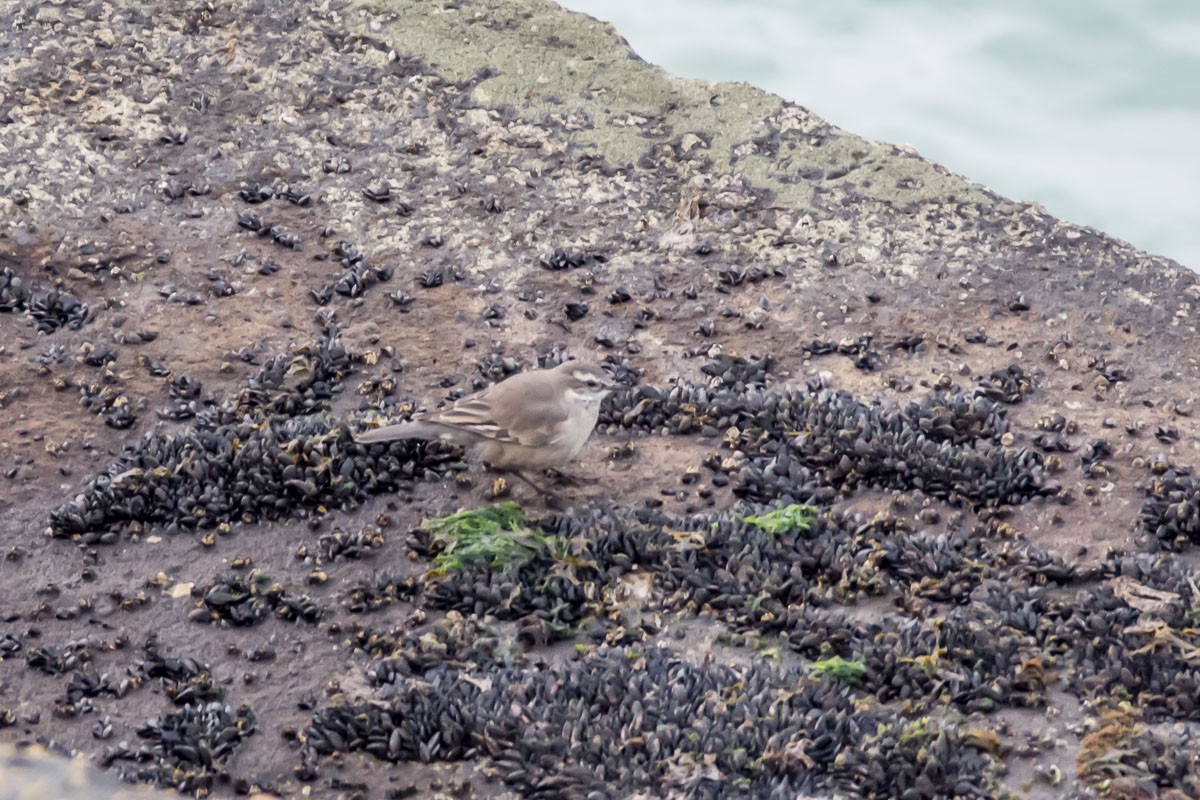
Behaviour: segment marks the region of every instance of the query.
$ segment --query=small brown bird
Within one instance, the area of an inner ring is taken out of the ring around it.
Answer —
[[[416,415],[411,421],[369,430],[355,435],[357,442],[372,443],[406,439],[445,439],[473,449],[494,469],[511,472],[543,494],[548,494],[522,473],[526,470],[542,470],[563,467],[578,455],[596,425],[601,402],[614,386],[612,378],[597,366],[577,361],[567,361],[554,368],[519,373],[477,393],[460,399],[447,409]]]

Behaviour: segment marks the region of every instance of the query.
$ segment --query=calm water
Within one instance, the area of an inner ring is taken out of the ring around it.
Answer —
[[[752,83],[801,104],[843,128],[879,140],[912,145],[924,155],[1009,197],[1038,201],[1057,216],[1104,231],[1200,270],[1200,3],[1195,0],[1015,0],[967,3],[927,0],[562,0],[565,6],[611,22],[642,57],[680,76]]]

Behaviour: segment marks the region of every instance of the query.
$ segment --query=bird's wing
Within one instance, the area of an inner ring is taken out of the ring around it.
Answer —
[[[464,430],[488,439],[530,447],[542,447],[552,443],[557,425],[567,419],[567,410],[557,400],[552,389],[522,379],[526,372],[471,396],[462,399],[446,410],[426,415],[423,420]],[[498,402],[517,410],[505,425],[495,421],[492,410]]]

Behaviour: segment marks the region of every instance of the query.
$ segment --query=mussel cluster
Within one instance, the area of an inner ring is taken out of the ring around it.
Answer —
[[[31,649],[26,658],[27,666],[49,675],[57,675],[66,674],[92,661],[92,652],[85,642],[71,642],[62,647],[51,645],[40,645]],[[9,634],[7,640],[13,643],[12,648],[5,651],[4,657],[8,658],[16,655],[23,648],[24,642],[19,638]]]
[[[1037,496],[1058,493],[1059,487],[1045,479],[1041,453],[1023,448],[1002,446],[1000,438],[1007,429],[1004,407],[981,388],[971,393],[937,391],[920,400],[892,409],[860,403],[847,393],[813,386],[798,389],[766,385],[767,362],[742,360],[738,363],[709,365],[714,378],[710,386],[682,383],[667,390],[644,386],[620,389],[603,409],[600,422],[607,430],[629,429],[644,433],[723,435],[730,455],[712,458],[705,466],[727,477],[737,495],[756,502],[829,503],[840,493],[863,487],[908,491],[915,489],[948,502],[975,506],[1019,504]],[[1003,388],[1011,376],[1006,372],[995,378]]]
[[[219,576],[196,593],[200,598],[195,609],[189,616],[193,621],[235,627],[254,625],[273,614],[283,620],[316,623],[324,612],[309,596],[296,594],[261,573],[253,573],[248,576],[229,574]]]
[[[856,710],[850,687],[763,659],[738,667],[714,663],[696,664],[664,646],[643,650],[602,645],[557,667],[500,666],[481,674],[438,665],[416,680],[397,674],[380,691],[386,700],[333,706],[319,711],[303,734],[308,747],[319,754],[360,750],[390,761],[453,761],[487,756],[485,771],[527,798],[608,798],[652,790],[692,797],[794,798],[800,793],[837,789],[869,796],[926,797],[946,786],[962,797],[988,797],[985,754],[953,733],[940,732],[935,723],[893,726],[885,709]]]
[[[198,796],[208,795],[216,781],[230,781],[225,765],[244,740],[256,732],[256,716],[248,706],[234,707],[225,702],[224,691],[214,680],[207,666],[192,659],[163,657],[150,642],[144,659],[133,670],[145,681],[157,680],[174,705],[173,710],[149,721],[135,731],[143,743],[135,748],[123,742],[107,749],[100,763],[106,767],[115,765],[128,778],[169,787]]]
[[[574,635],[575,628],[595,604],[588,594],[589,584],[594,584],[595,573],[591,564],[563,562],[550,546],[534,550],[505,570],[492,569],[487,564],[475,564],[448,571],[447,579],[425,576],[407,578],[399,585],[398,596],[402,598],[419,598],[422,605],[432,609],[478,615],[491,614],[501,620],[519,622],[519,637],[528,644],[543,644]],[[433,557],[439,550],[422,531],[417,531],[412,542],[418,554]]]
[[[343,270],[339,277],[319,290],[314,290],[309,294],[317,305],[328,305],[334,294],[352,298],[362,296],[370,286],[390,280],[393,274],[392,267],[373,267],[365,259],[361,251],[349,242],[338,241],[332,250]]]
[[[37,332],[50,333],[64,326],[74,329],[80,328],[88,318],[88,306],[73,295],[56,289],[45,291],[32,291],[10,267],[0,267],[0,313],[15,313],[26,312],[34,319]]]
[[[341,341],[337,327],[332,327],[314,342],[270,358],[250,380],[240,396],[216,406],[197,416],[196,428],[213,430],[233,423],[247,415],[257,418],[263,416],[295,417],[327,411],[330,399],[341,389],[342,381],[352,368],[351,358]]]
[[[135,733],[145,742],[135,747],[123,741],[106,747],[97,760],[101,766],[114,768],[127,779],[158,784],[201,796],[206,795],[217,781],[229,782],[225,765],[244,740],[255,732],[255,714],[247,707],[234,708],[225,702],[225,690],[205,665],[193,659],[163,656],[153,635],[147,639],[142,657],[123,669],[99,669],[97,663],[104,653],[123,651],[130,643],[123,635],[108,643],[93,638],[71,641],[63,645],[41,644],[30,648],[26,656],[27,666],[65,681],[64,695],[54,708],[55,717],[92,720],[92,736],[99,741],[109,741],[115,729],[104,711],[104,700],[125,697],[154,683],[172,703],[174,709],[143,724]],[[24,636],[7,634],[0,658],[15,658],[41,634],[32,628]],[[39,721],[36,714],[24,714],[23,722],[34,725]],[[12,713],[6,709],[0,712],[0,720]]]
[[[1181,550],[1192,544],[1200,544],[1200,484],[1191,475],[1177,469],[1155,477],[1150,482],[1148,497],[1139,512],[1138,519],[1139,528],[1161,547],[1171,550]]]
[[[453,612],[432,620],[422,611],[418,611],[401,625],[387,630],[376,630],[370,627],[355,626],[351,632],[350,641],[353,647],[376,658],[366,670],[366,678],[373,687],[396,683],[402,677],[420,676],[439,666],[479,668],[499,663],[519,663],[525,660],[522,653],[516,650],[504,652],[497,634],[475,616],[466,616]]]
[[[173,375],[168,384],[168,393],[173,403],[165,409],[159,410],[158,416],[163,419],[181,421],[194,418],[205,405],[212,405],[202,397],[202,384],[197,380],[186,374]]]
[[[326,409],[350,363],[334,332],[314,345],[268,361],[239,397],[199,410],[192,430],[172,436],[148,435],[70,501],[51,513],[51,532],[58,537],[77,537],[85,543],[112,541],[114,530],[125,527],[135,531],[152,524],[173,531],[228,527],[231,523],[290,518],[314,509],[344,507],[376,492],[393,491],[403,482],[422,477],[427,471],[442,471],[454,452],[444,445],[406,442],[370,447],[354,444],[346,429],[316,415]]]
[[[80,403],[83,408],[101,417],[107,426],[120,430],[127,429],[137,422],[137,417],[133,403],[128,396],[119,391],[116,387],[95,382],[80,385]]]
[[[390,761],[441,761],[485,757],[490,772],[524,797],[581,797],[641,791],[678,780],[697,796],[793,797],[798,792],[844,791],[857,796],[995,796],[993,738],[933,720],[1007,708],[1045,709],[1056,685],[1093,704],[1121,692],[1148,720],[1200,721],[1200,658],[1189,629],[1195,593],[1195,571],[1165,554],[1116,554],[1085,570],[1020,540],[996,517],[945,535],[913,530],[901,520],[830,512],[818,514],[805,529],[767,529],[759,523],[765,508],[678,517],[650,509],[579,508],[530,525],[554,544],[526,560],[502,566],[479,563],[407,577],[376,577],[394,600],[411,600],[421,611],[397,630],[354,629],[349,642],[370,658],[364,668],[376,695],[370,703],[320,709],[306,735],[316,754],[360,749]],[[672,652],[679,627],[661,620],[694,616],[725,622],[726,643],[762,649],[746,666],[723,666]],[[507,620],[528,645],[571,637],[577,656],[541,671],[525,657],[507,656],[492,627]],[[631,611],[618,601],[624,581],[639,575],[651,586],[650,594]],[[1164,757],[1165,786],[1190,787],[1200,774]],[[820,679],[816,665],[834,662],[858,665],[852,680]],[[852,607],[873,598],[887,599],[892,608],[876,620]],[[437,544],[422,530],[410,542],[417,553],[437,557]],[[809,665],[807,670],[767,656],[782,647]],[[1141,595],[1162,602],[1150,620]],[[429,624],[423,614],[447,609],[447,617]],[[846,701],[872,697],[867,707]]]
[[[375,526],[367,525],[357,531],[346,531],[336,527],[331,531],[320,536],[315,549],[303,544],[297,549],[296,558],[308,561],[318,566],[344,560],[352,560],[372,558],[385,542],[384,534]]]
[[[1079,776],[1090,784],[1102,788],[1101,797],[1118,799],[1145,796],[1200,797],[1200,777],[1196,764],[1200,741],[1195,731],[1179,726],[1165,730],[1147,727],[1130,711],[1115,704],[1100,709],[1095,729],[1083,737],[1077,759]],[[1160,793],[1160,787],[1171,787]]]

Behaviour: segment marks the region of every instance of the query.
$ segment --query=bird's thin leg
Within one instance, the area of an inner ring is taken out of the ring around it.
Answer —
[[[578,487],[583,485],[583,481],[576,477],[559,469],[551,469],[547,471],[552,477],[556,484],[561,486]]]
[[[548,490],[540,486],[519,471],[510,469],[509,473],[516,477],[528,485],[536,491],[542,496],[546,498],[552,499],[557,502],[564,502],[565,498],[558,494]]]

